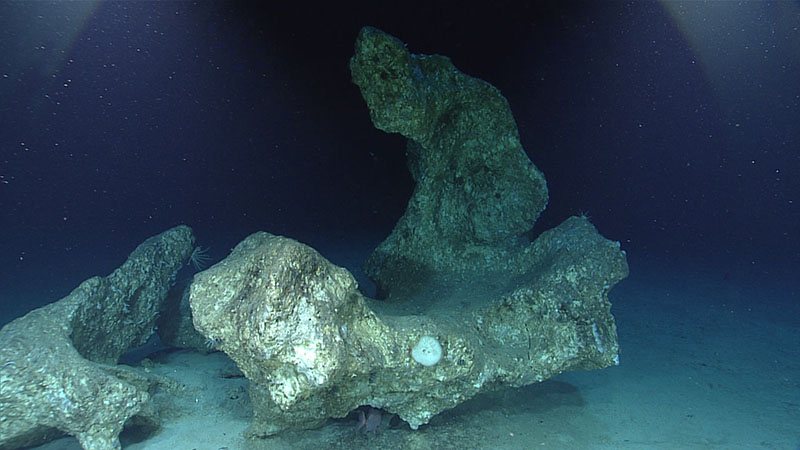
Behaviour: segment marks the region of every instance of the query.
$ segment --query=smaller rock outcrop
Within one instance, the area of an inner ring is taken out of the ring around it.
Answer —
[[[85,450],[107,450],[119,448],[118,436],[125,422],[135,415],[148,411],[149,390],[156,381],[137,372],[115,364],[126,349],[143,344],[151,335],[164,299],[180,268],[186,263],[193,248],[194,238],[190,227],[178,226],[147,240],[136,248],[122,266],[106,277],[94,277],[82,283],[65,298],[30,312],[0,329],[0,448],[16,448],[40,443],[63,433],[75,436]]]

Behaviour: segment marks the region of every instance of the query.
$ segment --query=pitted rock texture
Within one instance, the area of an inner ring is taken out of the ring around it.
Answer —
[[[144,343],[151,334],[162,302],[179,269],[185,264],[192,250],[194,238],[190,227],[179,226],[149,239],[137,247],[124,264],[107,277],[94,277],[84,282],[65,298],[35,310],[3,327],[0,331],[0,448],[14,448],[37,444],[64,433],[75,436],[85,450],[94,450],[119,448],[118,436],[127,420],[147,409],[151,382],[148,378],[124,367],[113,365],[126,349]]]
[[[547,203],[548,193],[544,177],[529,159],[521,145],[517,128],[507,101],[495,87],[482,80],[463,74],[445,56],[412,54],[401,41],[375,28],[365,27],[360,32],[350,64],[353,81],[360,89],[376,128],[407,137],[408,167],[417,185],[405,212],[388,238],[379,246],[365,263],[365,271],[377,284],[380,296],[389,295],[396,288],[416,279],[455,274],[472,274],[487,270],[504,271],[519,266],[515,260],[525,241],[522,237],[531,229]]]
[[[618,339],[607,296],[610,287],[628,274],[626,260],[618,245],[601,237],[587,220],[574,218],[547,232],[528,248],[530,271],[484,285],[478,280],[468,286],[456,279],[439,291],[428,291],[407,303],[428,305],[413,314],[398,313],[398,307],[362,297],[351,274],[326,260],[311,248],[293,240],[259,231],[242,241],[226,259],[195,277],[189,297],[196,329],[229,355],[251,382],[250,392],[254,409],[253,436],[265,436],[289,429],[317,428],[331,417],[343,417],[360,406],[367,405],[397,414],[415,429],[437,414],[483,391],[538,382],[567,370],[601,368],[617,363]],[[429,368],[413,360],[410,349],[424,336],[434,337],[442,346],[443,358]],[[476,295],[481,299],[464,303],[464,295]]]

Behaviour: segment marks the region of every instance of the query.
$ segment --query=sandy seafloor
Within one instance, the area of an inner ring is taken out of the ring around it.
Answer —
[[[597,371],[565,373],[539,384],[482,395],[436,417],[416,432],[401,424],[373,436],[355,432],[355,416],[332,422],[320,429],[283,435],[255,442],[242,438],[251,416],[246,380],[237,376],[235,365],[223,353],[202,354],[188,350],[164,351],[150,355],[153,371],[180,380],[187,388],[177,397],[163,392],[155,399],[165,406],[161,431],[146,437],[125,430],[121,439],[125,450],[170,449],[205,450],[230,449],[656,449],[800,449],[800,287],[795,280],[768,279],[757,272],[733,274],[689,262],[667,263],[630,258],[631,275],[610,292],[621,348],[620,365]],[[345,247],[321,249],[334,263],[355,269],[365,255],[347,254]],[[80,449],[75,438],[64,438],[36,448],[47,450]]]

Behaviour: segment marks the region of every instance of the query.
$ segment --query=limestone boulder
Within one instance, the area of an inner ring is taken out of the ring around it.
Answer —
[[[380,296],[385,296],[420,279],[455,273],[470,276],[487,271],[519,270],[520,264],[515,260],[525,244],[525,237],[547,204],[548,193],[544,177],[527,156],[520,142],[517,127],[508,104],[498,89],[487,82],[461,73],[446,56],[413,54],[402,41],[375,28],[365,27],[359,32],[350,66],[353,81],[360,89],[376,128],[407,137],[408,166],[416,185],[406,210],[389,237],[375,250],[364,265],[366,272],[378,287]]]
[[[445,56],[411,54],[400,40],[368,26],[360,32],[350,64],[353,81],[360,88],[376,128],[408,137],[408,166],[417,185],[402,219],[364,264],[385,302],[362,297],[352,275],[301,243],[261,231],[241,242],[224,261],[196,275],[189,294],[194,327],[235,361],[249,380],[254,414],[251,436],[267,436],[284,430],[312,428],[366,405],[396,414],[416,430],[435,415],[485,391],[539,382],[567,370],[601,368],[618,363],[618,342],[607,292],[629,272],[620,244],[603,238],[585,218],[573,217],[530,242],[528,234],[548,200],[544,178],[524,152],[508,104],[495,87],[459,72]]]
[[[37,444],[64,433],[75,436],[85,450],[94,450],[119,448],[118,436],[126,421],[148,408],[149,392],[154,382],[151,378],[116,364],[120,356],[128,349],[142,344],[151,336],[164,299],[178,272],[188,259],[193,247],[194,238],[190,227],[179,226],[146,240],[134,250],[124,264],[107,277],[94,277],[82,283],[65,298],[30,312],[0,329],[0,448],[14,448]]]
[[[601,237],[587,220],[574,218],[541,236],[529,249],[532,264],[528,271],[501,279],[477,279],[465,284],[458,278],[431,286],[417,297],[391,303],[369,300],[360,294],[351,273],[334,265],[310,247],[290,239],[261,232],[251,235],[238,245],[225,260],[196,276],[189,295],[195,327],[237,363],[249,381],[254,412],[253,436],[267,436],[284,430],[314,428],[332,417],[343,417],[360,406],[368,405],[396,414],[415,429],[435,415],[484,391],[539,382],[567,370],[603,368],[618,363],[616,330],[607,295],[613,285],[628,274],[626,260],[618,245]],[[423,365],[412,358],[411,349],[425,336],[436,338],[442,349],[442,358],[434,365]]]

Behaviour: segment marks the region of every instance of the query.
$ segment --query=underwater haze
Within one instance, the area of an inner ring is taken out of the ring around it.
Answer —
[[[203,408],[164,416],[161,431],[149,434],[124,431],[123,448],[335,448],[794,449],[800,446],[800,26],[800,3],[787,1],[517,2],[330,2],[264,7],[265,2],[0,1],[0,313],[0,326],[62,298],[90,276],[111,274],[144,240],[179,224],[189,225],[212,263],[219,262],[245,237],[259,230],[296,239],[353,273],[363,294],[375,298],[377,289],[360,266],[402,217],[415,186],[406,161],[406,138],[377,130],[348,66],[360,28],[372,25],[402,40],[413,54],[445,54],[460,71],[494,85],[507,99],[527,155],[546,178],[550,201],[530,234],[532,239],[574,216],[583,216],[626,252],[631,274],[608,293],[618,332],[620,365],[600,370],[565,373],[533,385],[483,394],[439,415],[415,431],[394,420],[376,433],[362,433],[357,412],[318,428],[254,441],[243,436],[252,416],[245,379],[221,376],[235,366],[223,353],[167,352],[155,341],[140,352],[160,351],[156,366],[201,393],[191,400]],[[79,449],[76,438],[64,437],[36,448]],[[196,270],[187,266],[177,276],[187,284]]]

